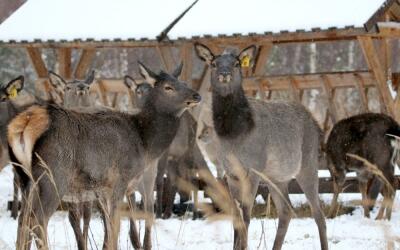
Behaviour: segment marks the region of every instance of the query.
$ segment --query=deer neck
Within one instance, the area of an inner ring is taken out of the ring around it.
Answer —
[[[220,138],[227,139],[234,139],[242,135],[246,135],[248,133],[252,130],[254,126],[254,122],[252,110],[246,97],[244,91],[242,87],[241,87],[226,96],[219,95],[216,91],[213,91],[212,96],[212,102],[213,118],[215,130],[217,134]]]
[[[179,125],[179,118],[172,114],[165,113],[159,112],[151,105],[147,105],[136,117],[137,126],[139,130],[140,135],[143,141],[144,147],[148,154],[148,155],[157,157],[163,153],[169,146],[173,140],[177,132]]]

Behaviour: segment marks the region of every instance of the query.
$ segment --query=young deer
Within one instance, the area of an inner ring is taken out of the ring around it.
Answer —
[[[385,210],[386,210],[385,218],[390,220],[391,216],[391,207],[394,197],[394,193],[376,177],[368,171],[364,163],[347,155],[349,153],[357,155],[369,161],[370,163],[375,164],[389,182],[394,191],[396,188],[396,181],[394,177],[394,164],[397,159],[393,159],[395,150],[392,143],[396,141],[391,135],[400,136],[400,127],[394,119],[386,115],[382,114],[367,113],[365,114],[357,115],[340,121],[334,126],[327,140],[326,151],[328,160],[331,164],[328,165],[332,178],[333,176],[334,193],[329,214],[330,217],[335,217],[338,207],[337,201],[339,193],[343,190],[346,173],[350,171],[356,171],[361,194],[365,217],[370,217],[369,211],[374,205],[377,196],[381,188],[382,193],[384,197],[384,201],[378,213],[377,219],[383,219]]]
[[[24,192],[30,195],[31,203],[24,202],[20,218],[16,249],[25,249],[29,240],[28,232],[33,232],[37,237],[36,243],[40,249],[47,248],[47,224],[49,219],[63,200],[75,199],[81,201],[98,200],[105,212],[105,238],[103,249],[118,249],[119,219],[118,210],[129,185],[131,189],[142,178],[146,177],[145,171],[155,172],[158,160],[173,140],[179,124],[179,118],[185,110],[196,105],[201,99],[200,95],[177,79],[176,75],[163,72],[156,74],[140,63],[141,72],[152,86],[149,99],[140,113],[133,115],[118,112],[106,111],[92,114],[75,112],[55,105],[36,105],[32,106],[12,120],[8,126],[8,141],[12,151],[12,158],[23,164],[33,180],[24,177]],[[151,248],[151,227],[152,217],[146,218],[147,248]],[[145,208],[153,215],[152,200],[151,196],[145,197]],[[146,190],[153,190],[152,184],[144,180]],[[24,223],[25,218],[29,218],[29,223]]]
[[[268,178],[268,187],[278,212],[279,223],[273,249],[281,249],[291,217],[291,207],[288,192],[288,183],[294,176],[302,188],[311,206],[314,218],[318,227],[321,245],[321,249],[328,249],[325,219],[320,204],[318,194],[318,158],[321,148],[322,133],[313,117],[301,104],[286,102],[264,102],[246,98],[242,84],[241,64],[248,67],[256,50],[256,46],[251,46],[241,51],[238,55],[230,53],[215,56],[204,44],[194,44],[197,55],[209,65],[211,70],[212,107],[214,127],[221,145],[221,153],[231,195],[234,200],[233,204],[234,214],[234,249],[247,249],[247,238],[251,212],[261,175]]]
[[[60,105],[67,109],[78,111],[95,112],[95,108],[93,106],[89,92],[91,84],[94,82],[94,70],[83,80],[79,80],[75,79],[71,81],[67,81],[55,73],[50,71],[49,74],[49,80],[55,92],[57,99],[61,101]],[[69,220],[74,232],[77,244],[79,250],[83,250],[87,249],[88,233],[91,215],[92,201],[88,201],[86,202],[68,202]],[[81,231],[80,223],[82,217],[83,219],[83,228]]]

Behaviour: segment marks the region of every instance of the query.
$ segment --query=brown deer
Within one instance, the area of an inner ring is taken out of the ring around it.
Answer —
[[[156,74],[140,63],[140,72],[152,86],[150,97],[139,114],[132,115],[118,112],[106,111],[90,114],[68,110],[55,105],[34,105],[15,117],[8,126],[8,142],[12,150],[11,159],[20,162],[32,179],[24,177],[23,189],[32,202],[23,202],[22,212],[20,217],[17,241],[17,249],[25,249],[29,240],[27,232],[33,232],[36,237],[36,243],[39,249],[48,248],[47,239],[47,224],[49,219],[63,200],[75,199],[79,201],[98,200],[105,212],[105,238],[103,249],[116,249],[119,230],[119,219],[118,210],[125,192],[143,178],[147,190],[154,190],[150,182],[145,181],[146,171],[154,172],[160,157],[174,139],[179,123],[179,118],[185,110],[196,105],[201,99],[200,95],[177,79],[177,74],[170,74],[163,72]],[[145,248],[151,248],[151,228],[152,216],[146,219],[146,233]],[[152,201],[152,197],[144,197],[146,209],[153,215]],[[30,223],[24,223],[27,217]]]
[[[396,157],[395,152],[396,139],[389,135],[400,136],[400,127],[394,119],[384,114],[367,113],[350,117],[342,120],[335,124],[328,138],[326,148],[327,158],[329,162],[328,167],[333,178],[334,189],[334,193],[329,214],[330,217],[334,217],[337,213],[338,205],[337,200],[340,192],[342,192],[345,181],[345,176],[348,171],[356,171],[360,191],[362,194],[362,202],[364,210],[364,217],[370,217],[370,208],[373,208],[377,196],[380,190],[385,198],[376,219],[391,219],[391,208],[394,198],[394,194],[393,190],[396,190],[396,181],[394,175],[394,165],[398,159],[393,159]],[[393,191],[385,185],[367,169],[363,162],[353,158],[347,155],[348,153],[356,155],[365,159],[371,163],[376,165],[390,184]]]
[[[321,149],[322,132],[310,113],[300,104],[288,102],[265,102],[246,98],[242,84],[242,78],[241,65],[248,66],[254,55],[256,47],[252,46],[246,48],[238,54],[230,53],[215,56],[209,48],[204,45],[196,43],[195,48],[197,55],[209,65],[211,70],[212,110],[214,127],[221,145],[221,154],[223,158],[223,165],[227,176],[230,193],[234,200],[232,204],[234,216],[234,249],[247,249],[247,238],[251,212],[261,176],[268,181],[268,187],[278,212],[279,224],[273,247],[273,249],[281,249],[288,226],[291,219],[291,207],[288,192],[288,184],[294,176],[303,190],[311,206],[314,218],[318,227],[321,245],[321,249],[328,249],[325,219],[320,204],[318,193],[318,172],[319,156]]]

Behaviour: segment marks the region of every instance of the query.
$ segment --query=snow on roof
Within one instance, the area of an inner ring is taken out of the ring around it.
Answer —
[[[11,40],[19,41],[48,40],[56,40],[93,39],[97,40],[108,39],[119,39],[126,40],[131,38],[138,39],[144,38],[153,39],[175,18],[187,7],[191,4],[192,0],[90,0],[29,0],[14,13],[14,14],[0,25],[0,41],[7,42]],[[278,0],[249,0],[245,1],[235,0],[200,0],[169,33],[170,38],[198,36],[208,34],[212,35],[223,34],[230,35],[234,33],[263,33],[267,31],[278,32],[284,30],[293,31],[297,29],[310,30],[315,27],[323,28],[352,26],[361,27],[385,1],[381,0]]]

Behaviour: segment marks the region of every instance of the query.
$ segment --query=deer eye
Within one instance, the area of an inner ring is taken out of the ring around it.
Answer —
[[[238,61],[236,61],[234,65],[234,67],[240,67],[240,62]]]
[[[166,92],[167,91],[173,91],[174,90],[171,86],[167,85],[166,84],[164,88]]]
[[[216,68],[217,66],[215,62],[211,62],[211,67]]]
[[[0,100],[2,101],[0,102],[4,102],[8,99],[4,96],[2,96]]]
[[[65,89],[67,91],[71,90],[71,87],[70,86],[66,86]]]

